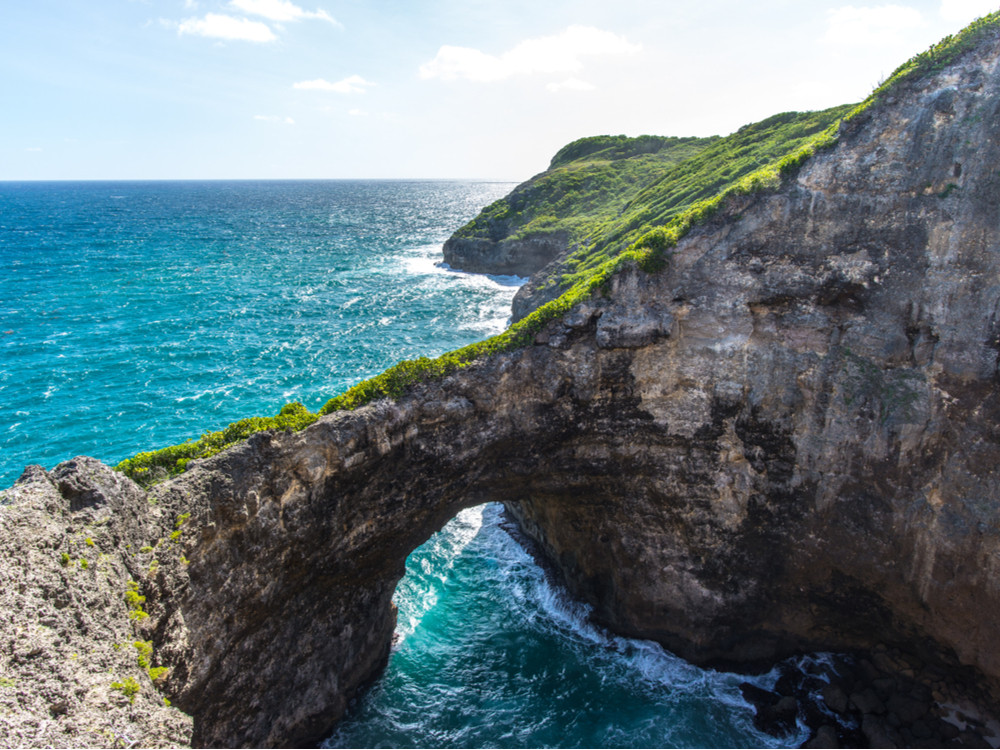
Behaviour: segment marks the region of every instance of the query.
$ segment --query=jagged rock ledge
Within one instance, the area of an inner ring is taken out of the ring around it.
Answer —
[[[126,671],[115,650],[133,621],[139,642],[150,641],[162,692],[193,719],[192,743],[211,746],[301,745],[328,732],[357,688],[379,671],[389,648],[395,615],[390,599],[408,553],[463,507],[501,500],[599,622],[624,634],[654,639],[696,663],[757,663],[810,649],[890,649],[942,665],[993,703],[1000,694],[1000,433],[1000,179],[1000,40],[994,35],[946,69],[896,90],[893,98],[852,121],[835,148],[817,155],[776,192],[738,198],[682,240],[664,272],[621,272],[607,290],[546,327],[529,347],[478,362],[441,381],[418,385],[400,399],[325,417],[302,433],[262,433],[146,493],[97,463],[81,460],[50,475],[32,469],[4,498],[3,594],[16,617],[0,623],[4,675],[15,675],[18,706],[43,706],[48,694],[28,674],[90,675],[84,690],[61,693],[40,736],[57,729],[75,744],[89,744],[88,721],[105,706],[121,709],[106,669]],[[51,640],[40,652],[17,650],[29,630]],[[140,700],[154,700],[147,669],[134,667]]]
[[[446,241],[443,247],[444,262],[451,268],[467,272],[528,277],[536,273],[568,250],[568,236],[564,233],[556,233],[532,238],[495,240],[475,237],[453,237]]]

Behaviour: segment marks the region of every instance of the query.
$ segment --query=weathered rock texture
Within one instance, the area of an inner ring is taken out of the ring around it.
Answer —
[[[169,666],[163,691],[194,720],[195,745],[288,745],[320,738],[340,715],[353,691],[378,671],[389,647],[394,618],[390,598],[407,554],[464,506],[502,500],[599,620],[623,633],[655,639],[694,661],[755,662],[810,648],[863,648],[881,642],[951,660],[994,696],[1000,695],[1000,527],[998,523],[1000,298],[1000,42],[995,40],[941,73],[902,90],[852,123],[836,148],[816,156],[779,192],[742,198],[685,238],[662,273],[622,272],[609,289],[540,333],[535,345],[473,365],[445,380],[416,387],[402,399],[329,416],[298,434],[262,434],[142,496],[122,479],[108,496],[129,529],[131,513],[147,544],[170,535],[184,512],[191,514],[150,575],[148,555],[126,553],[116,565],[140,565],[155,663]],[[37,479],[32,474],[1,517],[6,528],[29,521]],[[55,546],[32,564],[46,576],[63,575]]]
[[[451,237],[443,246],[443,259],[451,268],[468,272],[501,275],[514,275],[528,277],[538,272],[569,249],[567,233],[558,232],[522,239],[498,239]]]
[[[192,719],[166,705],[152,684],[147,670],[139,667],[137,643],[150,637],[134,630],[124,595],[131,577],[143,579],[147,572],[131,554],[145,544],[146,524],[159,513],[132,482],[93,459],[79,459],[63,464],[50,474],[31,466],[14,487],[3,495],[13,505],[0,510],[0,747],[170,747],[189,741]],[[130,677],[139,689],[132,702],[115,684],[124,685]]]

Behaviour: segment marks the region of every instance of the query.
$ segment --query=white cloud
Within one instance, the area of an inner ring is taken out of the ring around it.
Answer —
[[[220,14],[209,13],[203,18],[190,18],[181,22],[178,27],[178,34],[189,34],[213,38],[259,42],[273,42],[276,38],[270,27],[263,23]]]
[[[338,26],[342,25],[324,10],[307,11],[287,0],[230,0],[230,6],[247,13],[260,16],[276,22],[295,21],[306,19],[313,19],[324,20]]]
[[[940,8],[940,15],[947,21],[966,24],[977,18],[996,11],[1000,5],[996,0],[942,0]]]
[[[31,152],[41,152],[44,150],[40,147],[27,147],[24,151]]]
[[[355,108],[349,110],[348,113],[351,116],[365,116],[369,113],[360,109]]]
[[[823,40],[833,45],[854,47],[865,46],[883,46],[896,43],[907,32],[925,26],[925,21],[920,11],[911,7],[893,4],[874,7],[865,7],[845,6],[830,10],[828,14],[828,25]]]
[[[291,125],[295,124],[293,118],[289,117],[284,117],[269,115],[253,115],[254,120],[278,123]]]
[[[641,45],[629,43],[624,37],[592,27],[572,26],[559,34],[526,40],[496,57],[473,48],[449,46],[442,46],[433,60],[421,66],[420,74],[423,79],[440,78],[445,80],[464,79],[481,82],[498,81],[517,75],[527,75],[541,73],[575,73],[583,68],[582,57],[590,56],[634,54],[641,50]]]
[[[553,92],[564,91],[590,91],[596,89],[593,85],[587,82],[574,77],[572,77],[557,83],[551,83],[546,86],[548,90]]]
[[[353,75],[336,82],[330,82],[323,79],[318,79],[307,81],[298,82],[293,85],[294,89],[326,91],[345,94],[365,93],[368,87],[374,86],[375,84],[366,80],[360,76]]]

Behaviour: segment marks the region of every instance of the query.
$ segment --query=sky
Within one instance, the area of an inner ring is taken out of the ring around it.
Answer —
[[[556,150],[579,137],[601,134],[722,135],[781,111],[819,109],[863,99],[903,61],[999,6],[998,0],[900,0],[890,3],[807,0],[181,0],[0,0],[0,180],[159,179],[465,178],[521,181],[545,169]]]

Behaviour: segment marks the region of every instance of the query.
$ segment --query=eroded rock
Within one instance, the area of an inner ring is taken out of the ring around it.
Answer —
[[[55,470],[60,489],[36,469],[11,491],[2,522],[25,529],[10,554],[21,560],[31,538],[47,546],[31,564],[6,568],[4,591],[26,591],[24,626],[86,639],[105,622],[128,623],[121,590],[132,574],[150,617],[135,625],[168,673],[160,684],[173,703],[194,717],[193,743],[216,746],[299,745],[318,739],[331,728],[358,687],[378,673],[389,649],[395,615],[390,599],[408,554],[462,508],[501,500],[576,596],[592,604],[595,619],[621,633],[653,639],[696,663],[759,665],[803,650],[894,648],[924,653],[953,678],[979,685],[985,702],[1000,697],[1000,486],[998,358],[1000,346],[1000,83],[995,39],[851,122],[835,148],[817,155],[778,192],[740,197],[681,241],[665,271],[619,273],[606,293],[540,333],[532,346],[476,363],[439,382],[418,385],[398,400],[326,417],[299,434],[263,433],[145,494],[87,464]],[[114,509],[104,550],[114,574],[91,589],[108,604],[73,599],[89,589],[64,577],[57,552],[81,522]],[[858,731],[874,744],[907,741],[890,719],[919,709],[878,695],[880,672],[872,663],[867,682],[841,691],[863,716]],[[16,627],[0,631],[12,644],[10,669],[20,674],[56,647],[51,640],[20,649]],[[64,727],[81,698],[43,690],[31,704]],[[157,540],[156,567],[143,549]]]

